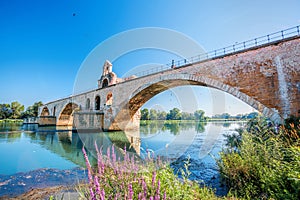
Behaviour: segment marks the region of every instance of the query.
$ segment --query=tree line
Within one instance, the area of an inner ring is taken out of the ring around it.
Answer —
[[[241,114],[233,115],[228,114],[230,113],[225,113],[213,115],[211,118],[214,119],[252,119],[258,116],[258,113],[256,112],[250,112],[252,113]]]
[[[206,119],[205,114],[206,113],[202,110],[196,110],[194,113],[182,112],[177,108],[174,108],[168,112],[153,109],[149,109],[145,108],[141,110],[141,120],[199,120],[201,121]]]
[[[153,109],[149,109],[145,108],[141,110],[141,120],[194,120],[205,121],[211,119],[228,119],[235,120],[252,119],[258,116],[258,112],[254,112],[243,114],[231,115],[228,113],[217,114],[210,117],[205,116],[205,112],[202,110],[197,110],[193,113],[185,112],[181,112],[178,108],[174,108],[168,112]]]
[[[30,117],[37,117],[38,115],[38,107],[44,104],[41,101],[37,102],[30,106],[25,110],[25,106],[18,102],[19,101],[14,101],[9,104],[5,103],[4,104],[0,104],[0,119],[22,119]]]

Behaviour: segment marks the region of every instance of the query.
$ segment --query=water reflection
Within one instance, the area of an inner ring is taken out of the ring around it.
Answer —
[[[4,121],[0,121],[0,132],[4,132],[19,131],[21,128],[22,122],[5,121]]]
[[[78,133],[62,129],[58,130],[54,127],[37,127],[37,125],[29,125],[23,126],[11,125],[1,126],[0,141],[0,156],[3,158],[0,162],[1,167],[0,174],[7,174],[36,169],[46,167],[64,169],[79,166],[85,166],[82,151],[83,146],[88,149],[88,155],[92,164],[96,164],[96,160],[95,143],[102,148],[103,153],[107,155],[107,149],[114,145],[117,156],[122,159],[125,149],[137,158],[144,159],[149,156],[148,152],[153,152],[155,156],[162,156],[163,158],[176,159],[185,154],[190,154],[196,159],[201,159],[210,153],[222,138],[223,131],[232,128],[233,123],[208,122],[210,123],[191,121],[147,121],[141,123],[139,131],[131,132],[108,132]],[[234,123],[237,128],[240,124]],[[35,163],[29,166],[29,162]]]
[[[152,120],[149,120],[141,122],[140,128],[140,132],[144,134],[144,135],[148,135],[155,134],[160,131],[170,131],[171,134],[176,135],[177,135],[182,131],[188,130],[194,127],[197,132],[201,132],[205,131],[205,128],[206,122],[188,121],[179,120],[169,121]]]

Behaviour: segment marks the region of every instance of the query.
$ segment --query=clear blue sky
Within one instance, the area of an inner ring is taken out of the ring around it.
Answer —
[[[114,35],[130,29],[148,27],[161,27],[176,30],[194,39],[207,51],[215,49],[294,26],[300,25],[300,0],[294,0],[277,1],[271,0],[254,0],[250,1],[232,0],[225,1],[221,0],[194,1],[158,0],[147,1],[141,0],[130,1],[78,0],[1,0],[0,5],[0,75],[1,79],[0,90],[0,103],[9,102],[16,100],[28,106],[39,100],[46,102],[71,94],[78,69],[89,52],[101,42]],[[242,110],[243,105],[231,98],[226,96],[228,111],[234,113],[240,111],[246,112],[250,109]],[[201,100],[198,107],[204,109],[209,106],[206,102],[210,101],[206,97],[209,92],[204,88],[194,89]],[[120,61],[115,63],[114,71],[121,76],[125,72],[136,66]],[[157,100],[153,99],[153,103],[147,103],[148,107],[152,107]],[[170,96],[170,92],[162,95]],[[103,63],[99,63],[99,70]],[[167,104],[161,107],[171,105]]]

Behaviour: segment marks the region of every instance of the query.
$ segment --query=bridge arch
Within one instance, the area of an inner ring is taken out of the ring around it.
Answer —
[[[95,98],[95,110],[100,110],[100,106],[101,100],[100,102],[100,97],[98,94]]]
[[[70,102],[65,105],[60,113],[57,121],[57,125],[64,126],[72,126],[73,124],[73,117],[74,111],[80,110],[80,106],[79,105],[75,103]]]
[[[50,112],[47,106],[44,106],[41,112],[40,116],[49,116],[50,114]]]
[[[239,89],[210,78],[202,76],[198,76],[187,74],[180,75],[175,76],[177,77],[166,75],[158,78],[154,80],[150,83],[142,85],[142,86],[135,90],[129,98],[128,103],[126,103],[125,108],[129,109],[129,113],[131,120],[140,107],[141,108],[143,104],[156,95],[171,88],[179,86],[190,85],[195,85],[209,87],[217,89],[224,92],[232,95],[237,98],[246,103],[274,121],[280,123],[282,119],[276,110],[269,108],[247,94],[243,93]]]
[[[113,100],[113,96],[112,92],[109,92],[106,97],[106,105],[112,105]]]
[[[109,84],[108,79],[106,77],[103,81],[102,86],[102,88],[104,88],[108,86]]]
[[[90,103],[90,99],[88,97],[86,100],[86,105],[85,109],[88,110],[90,110],[91,104]]]

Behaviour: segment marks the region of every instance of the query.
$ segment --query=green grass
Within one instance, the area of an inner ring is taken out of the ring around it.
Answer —
[[[237,139],[230,148],[223,150],[221,157],[218,163],[223,180],[235,196],[247,199],[300,199],[300,139],[299,127],[289,124],[290,130],[283,126],[277,131],[271,123],[262,117],[258,117],[248,123],[248,127],[239,134]],[[231,136],[229,139],[234,140]]]
[[[21,119],[0,119],[0,123],[23,123],[23,120]]]

